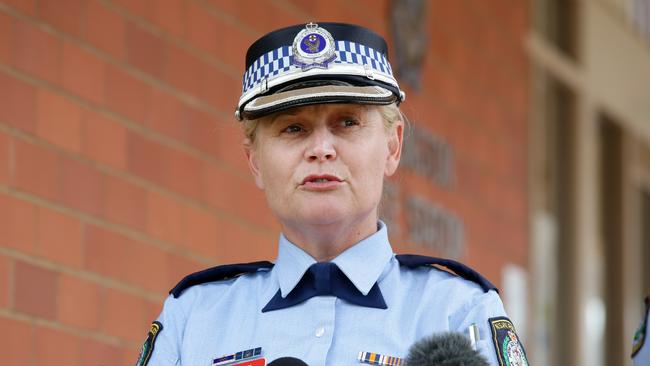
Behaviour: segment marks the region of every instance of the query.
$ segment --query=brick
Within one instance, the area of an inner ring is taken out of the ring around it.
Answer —
[[[128,133],[127,138],[128,160],[127,164],[129,171],[138,176],[148,180],[154,183],[160,184],[164,181],[167,174],[167,165],[170,149],[135,133]]]
[[[215,67],[206,64],[203,69],[199,97],[212,106],[233,116],[232,121],[235,121],[234,116],[234,111],[237,105],[241,89],[241,80],[231,77]]]
[[[269,227],[275,226],[275,219],[266,205],[260,204],[266,201],[263,191],[257,188],[253,183],[252,178],[246,179],[240,177],[224,171],[213,166],[206,166],[204,172],[204,191],[205,199],[208,203],[235,215],[239,217],[248,219],[257,224]]]
[[[50,270],[30,264],[19,261],[15,262],[14,277],[14,307],[19,312],[38,317],[53,320],[56,316],[56,296],[58,289],[58,274]]]
[[[182,37],[184,34],[186,19],[186,2],[182,0],[168,0],[166,1],[155,1],[151,4],[152,8],[148,12],[148,17],[151,21],[153,23],[166,31],[176,37]]]
[[[81,32],[82,22],[82,13],[86,0],[41,0],[39,3],[39,17],[47,23],[58,29],[75,37],[79,36]]]
[[[148,85],[123,71],[113,66],[109,66],[107,74],[106,91],[106,105],[114,111],[136,122],[143,122],[146,111],[146,106],[144,102],[148,99],[150,88]]]
[[[81,222],[77,219],[56,211],[51,210],[41,206],[38,210],[37,229],[37,235],[38,239],[37,250],[38,255],[50,260],[69,266],[77,268],[81,267],[82,263],[82,248],[83,226]]]
[[[203,63],[202,61],[180,48],[170,45],[165,75],[165,81],[172,86],[179,89],[184,92],[189,93],[195,96],[199,96],[201,92]]]
[[[30,254],[34,252],[36,240],[35,232],[36,228],[37,209],[30,203],[4,194],[0,194],[0,246],[14,248]]]
[[[125,127],[107,117],[97,113],[87,110],[84,114],[83,147],[83,153],[89,158],[98,162],[121,170],[126,168],[127,144],[127,131]]]
[[[13,66],[18,69],[49,82],[57,83],[59,79],[60,62],[61,42],[55,37],[29,24],[22,21],[14,20],[14,35],[12,47],[13,51]]]
[[[186,124],[187,107],[177,98],[166,92],[154,89],[150,96],[150,100],[148,104],[147,121],[147,126],[153,130],[178,141],[184,141],[186,136]]]
[[[126,23],[124,19],[113,11],[106,8],[100,1],[91,1],[87,4],[86,11],[85,33],[84,35],[86,40],[101,50],[106,52],[120,60],[124,59],[126,51]]]
[[[0,123],[5,123],[20,129],[29,133],[34,133],[36,129],[37,93],[36,88],[24,82],[6,74],[0,72]]]
[[[243,145],[244,136],[239,123],[235,121],[222,122],[221,121],[214,126],[214,132],[210,136],[213,140],[218,158],[222,161],[228,163],[230,166],[238,168],[241,173],[249,174],[249,169],[245,157]]]
[[[166,252],[156,247],[141,242],[137,242],[129,246],[127,260],[123,259],[125,262],[127,281],[148,290],[164,294],[169,290],[168,285],[165,280],[164,275],[166,271]]]
[[[0,2],[8,5],[23,13],[33,16],[36,14],[37,5],[36,4],[36,0],[1,0]]]
[[[68,333],[58,330],[42,327],[38,327],[36,331],[35,342],[35,350],[36,365],[43,365],[53,363],[54,359],[57,364],[73,366],[80,366],[79,357],[81,346],[80,340],[76,337]]]
[[[10,63],[11,59],[11,47],[12,27],[12,18],[4,13],[0,13],[0,63]]]
[[[11,139],[6,135],[0,132],[0,185],[4,185],[8,183],[10,178],[10,159]]]
[[[220,263],[232,263],[247,262],[257,260],[270,260],[276,256],[277,248],[277,237],[273,236],[267,236],[256,231],[254,228],[241,226],[231,222],[224,222],[222,225],[222,231],[220,235],[221,240],[219,257]]]
[[[225,245],[221,240],[221,231],[222,233],[221,221],[213,214],[203,209],[191,207],[186,207],[185,215],[186,223],[186,238],[183,242],[187,248],[204,257],[212,259],[216,259],[220,246]]]
[[[213,156],[217,156],[220,149],[217,145],[216,130],[219,121],[207,113],[199,110],[189,110],[185,124],[187,132],[186,142],[193,147]]]
[[[66,159],[62,161],[61,176],[61,202],[73,208],[95,216],[100,216],[103,211],[104,195],[104,187],[105,181],[103,173],[88,165],[72,159]]]
[[[104,304],[104,315],[102,318],[104,322],[102,329],[110,335],[118,337],[125,340],[141,343],[145,337],[151,321],[145,319],[145,305],[143,300],[132,295],[113,289],[106,289],[106,300]],[[128,309],[128,311],[123,310]]]
[[[149,191],[147,195],[147,230],[152,236],[172,243],[179,244],[183,243],[185,239],[185,222],[184,209],[183,205],[172,198],[155,192]]]
[[[169,253],[168,252],[166,260],[167,264],[166,281],[169,289],[173,288],[179,281],[187,275],[198,271],[207,268],[208,266],[202,263],[200,263],[194,260],[188,259],[177,254]]]
[[[137,68],[146,73],[153,75],[154,77],[161,78],[163,71],[163,67],[166,60],[166,45],[164,41],[157,36],[137,25],[133,23],[128,23],[126,28],[127,50],[127,61]]]
[[[59,285],[57,313],[57,320],[65,324],[70,325],[88,330],[98,330],[100,326],[100,311],[102,303],[102,290],[99,285],[83,279],[66,274],[62,274],[59,281]]]
[[[165,267],[165,253],[160,249],[136,241],[119,234],[97,227],[87,227],[85,249],[85,260],[86,268],[101,275],[107,276],[123,282],[136,285],[154,291],[160,291],[164,292],[167,288],[164,277]]]
[[[187,32],[186,39],[190,44],[199,49],[210,54],[215,55],[218,51],[219,44],[216,21],[200,4],[192,2],[187,5],[188,19],[192,19],[187,24]]]
[[[217,8],[230,14],[244,22],[248,25],[262,32],[266,32],[293,24],[300,23],[300,19],[288,13],[270,1],[259,1],[255,3],[255,6],[251,6],[245,2],[234,0],[212,0],[211,3]],[[342,6],[332,5],[329,1],[327,8],[327,15],[333,16],[332,13],[338,10],[341,11]],[[313,9],[317,2],[313,2],[309,4],[309,8]],[[358,14],[354,14],[357,20],[356,23],[360,20]]]
[[[252,35],[244,33],[238,28],[219,19],[217,19],[215,23],[215,32],[219,35],[218,40],[219,46],[216,50],[215,56],[221,60],[234,68],[234,70],[239,70],[243,71],[245,64],[245,55],[248,48],[261,34],[257,35]],[[269,18],[265,13],[264,17]],[[266,28],[270,30],[275,28]],[[253,8],[257,7],[249,7]]]
[[[9,293],[12,270],[12,261],[8,258],[0,255],[0,308],[6,308],[10,305],[9,301],[10,295]]]
[[[95,226],[87,226],[84,238],[84,252],[85,258],[84,260],[85,268],[101,275],[117,278],[123,278],[122,268],[123,266],[123,260],[128,254],[128,245],[132,242],[127,237]]]
[[[144,300],[144,309],[145,309],[144,313],[145,319],[150,323],[156,319],[157,319],[161,312],[163,303],[162,301],[158,301]],[[166,297],[168,294],[166,291],[164,294]]]
[[[106,76],[106,66],[104,62],[88,51],[66,41],[63,45],[62,68],[62,83],[64,88],[77,95],[88,100],[93,103],[101,105],[104,101],[104,88]]]
[[[203,167],[203,163],[193,156],[177,150],[170,150],[168,156],[168,168],[164,183],[166,187],[171,189],[186,196],[198,199],[201,195],[201,179]]]
[[[14,178],[13,185],[20,189],[40,196],[52,200],[57,200],[59,196],[60,192],[61,161],[59,156],[51,150],[19,140],[14,140],[15,155]]]
[[[128,364],[128,362],[123,362],[124,356],[124,351],[118,347],[90,339],[83,339],[81,344],[80,365],[104,365],[108,366],[115,365],[121,365]],[[132,359],[133,360],[137,359],[137,355]]]
[[[106,194],[105,215],[108,220],[120,224],[142,231],[146,230],[146,219],[147,215],[146,204],[146,191],[142,188],[116,177],[107,177],[106,186]]]
[[[81,136],[82,110],[74,103],[60,95],[54,94],[42,88],[38,93],[37,105],[38,109],[36,134],[45,140],[73,153],[78,153],[81,148]]]
[[[0,315],[0,326],[3,332],[0,332],[0,342],[3,346],[3,350],[0,354],[0,364],[7,366],[16,366],[33,365],[33,360],[35,356],[33,339],[35,335],[32,325],[27,322],[8,318]]]
[[[116,0],[112,2],[117,4],[126,10],[132,13],[141,17],[146,17],[150,13],[153,6],[154,0],[139,0],[135,1],[129,0]]]

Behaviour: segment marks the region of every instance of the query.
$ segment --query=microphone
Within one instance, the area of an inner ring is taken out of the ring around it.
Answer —
[[[405,366],[489,366],[488,361],[477,351],[472,348],[469,339],[461,333],[448,332],[431,336],[417,342],[410,348],[409,353],[405,361]]]
[[[267,365],[270,366],[308,366],[306,363],[299,359],[292,357],[283,357],[276,359]]]

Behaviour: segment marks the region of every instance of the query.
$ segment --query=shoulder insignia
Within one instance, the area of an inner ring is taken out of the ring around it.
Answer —
[[[489,318],[488,321],[491,331],[492,337],[496,352],[498,361],[500,366],[527,366],[529,365],[524,348],[519,338],[516,334],[514,326],[510,320],[506,317],[497,317],[493,318]]]
[[[648,335],[648,318],[650,311],[650,290],[645,300],[645,308],[644,319],[635,333],[633,343],[632,353],[631,357],[634,358],[637,354],[643,347],[645,342]]]
[[[498,293],[498,289],[488,280],[480,274],[469,267],[459,262],[453,260],[434,257],[406,254],[396,255],[396,258],[400,264],[410,268],[414,268],[422,266],[441,266],[446,268],[462,278],[479,284],[484,291],[494,290]]]
[[[141,348],[136,364],[136,366],[146,366],[149,361],[154,348],[155,341],[158,335],[163,329],[163,324],[155,320],[151,325],[151,327],[145,340]]]
[[[266,261],[260,261],[258,262],[223,265],[210,268],[188,275],[179,282],[169,293],[177,298],[181,295],[184,290],[195,285],[210,282],[226,280],[248,273],[254,273],[261,269],[269,269],[273,267],[273,263]]]

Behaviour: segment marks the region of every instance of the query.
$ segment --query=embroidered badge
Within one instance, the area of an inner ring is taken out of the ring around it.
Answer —
[[[314,68],[328,68],[329,63],[336,58],[335,46],[333,37],[329,32],[314,23],[308,23],[305,28],[297,34],[293,41],[292,50],[293,54],[290,59],[291,64],[300,67],[304,71]]]
[[[247,362],[260,357],[262,354],[262,347],[254,348],[238,352],[234,354],[228,355],[223,356],[213,360],[212,366],[219,366],[231,364],[235,362],[242,361],[247,361]],[[262,365],[265,363],[249,363],[252,365]],[[244,362],[236,365],[249,365],[249,364]],[[257,362],[260,360],[255,360]]]
[[[146,339],[143,344],[138,358],[135,366],[143,366],[147,365],[153,351],[154,347],[155,341],[158,335],[163,329],[163,325],[158,321],[154,321],[151,326]]]
[[[373,365],[388,366],[399,366],[403,365],[403,360],[397,357],[387,356],[375,353],[369,352],[359,352],[358,359],[359,362]]]
[[[516,334],[514,326],[508,318],[504,317],[497,317],[488,319],[490,326],[493,340],[499,363],[502,366],[528,366],[528,363],[523,346]]]
[[[632,353],[631,357],[634,358],[639,351],[640,351],[643,346],[645,342],[647,337],[648,321],[648,313],[650,310],[650,292],[645,301],[646,306],[645,309],[644,321],[641,324],[635,333],[633,343]]]

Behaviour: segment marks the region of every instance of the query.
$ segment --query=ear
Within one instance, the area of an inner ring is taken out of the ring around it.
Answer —
[[[250,141],[250,139],[246,138],[243,144],[246,157],[249,168],[252,174],[256,184],[259,188],[263,190],[264,186],[261,172],[259,168],[257,156],[258,152],[253,142]]]
[[[403,142],[404,122],[400,119],[393,123],[395,123],[393,130],[388,138],[388,153],[385,170],[385,175],[388,177],[393,175],[397,169],[400,160]]]

